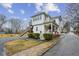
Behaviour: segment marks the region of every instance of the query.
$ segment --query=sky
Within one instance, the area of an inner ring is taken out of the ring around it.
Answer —
[[[18,18],[22,20],[27,20],[28,22],[29,18],[32,18],[30,17],[34,15],[38,12],[45,12],[49,14],[51,16],[57,16],[62,15],[64,11],[66,8],[66,4],[62,3],[57,3],[59,4],[55,3],[56,4],[52,3],[1,3],[0,6],[0,14],[2,14],[6,16],[8,18],[12,18],[13,17]]]

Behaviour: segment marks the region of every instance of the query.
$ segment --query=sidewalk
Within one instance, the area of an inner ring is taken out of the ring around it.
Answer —
[[[58,38],[53,40],[52,40],[48,42],[43,43],[37,46],[31,48],[17,53],[11,56],[39,56],[46,52],[46,51],[55,45],[59,40]]]

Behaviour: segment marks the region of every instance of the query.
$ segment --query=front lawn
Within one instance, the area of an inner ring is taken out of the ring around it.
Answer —
[[[41,41],[33,40],[16,40],[14,41],[13,41],[5,43],[6,53],[8,55],[12,55],[18,52],[32,47],[40,44],[41,43],[43,43]]]
[[[54,40],[46,41],[43,43],[33,47],[26,50],[24,50],[20,52],[13,55],[11,56],[41,56],[42,55],[50,49],[50,48],[55,46],[59,41],[59,37],[55,37],[55,38],[52,39]]]
[[[4,38],[15,37],[19,35],[20,34],[0,34],[0,38]]]

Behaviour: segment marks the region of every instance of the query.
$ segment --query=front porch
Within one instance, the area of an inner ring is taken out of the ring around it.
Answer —
[[[58,26],[52,23],[48,23],[44,25],[45,33],[50,33],[57,32],[58,28]]]

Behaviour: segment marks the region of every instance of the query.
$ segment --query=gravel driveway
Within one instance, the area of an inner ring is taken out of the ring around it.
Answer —
[[[48,51],[43,55],[46,56],[79,56],[79,37],[76,35],[70,32],[70,33],[64,35],[64,37],[62,37],[59,43]]]

